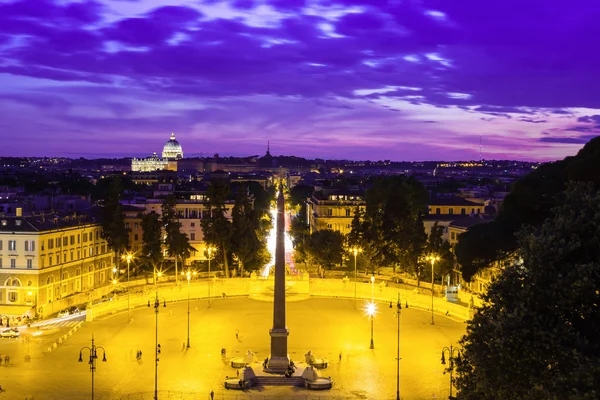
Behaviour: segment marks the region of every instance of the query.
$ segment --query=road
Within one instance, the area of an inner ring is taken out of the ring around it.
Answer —
[[[30,347],[31,361],[23,360],[28,344],[22,339],[2,339],[0,353],[11,354],[11,365],[0,367],[0,383],[5,390],[0,398],[22,399],[32,396],[36,399],[90,399],[91,375],[87,362],[88,352],[83,353],[84,363],[77,363],[82,346],[90,346],[93,334],[97,345],[105,348],[108,362],[102,364],[100,355],[95,375],[96,399],[151,399],[154,386],[154,368],[155,318],[154,309],[145,307],[132,311],[133,322],[127,324],[127,312],[86,323],[53,352],[45,353],[42,345]],[[241,393],[227,392],[220,385],[224,377],[236,372],[221,359],[220,348],[226,348],[228,357],[241,355],[251,349],[260,361],[268,356],[270,343],[268,331],[272,324],[272,302],[239,297],[213,300],[211,309],[205,301],[191,301],[191,348],[185,349],[187,326],[187,302],[170,303],[159,309],[159,342],[162,348],[159,365],[159,389],[163,399],[168,391],[179,392],[177,399],[207,399],[209,391],[214,390],[216,399],[229,399]],[[351,300],[314,298],[300,301],[288,301],[287,318],[289,331],[288,348],[292,360],[303,361],[303,354],[310,350],[319,358],[326,357],[332,362],[323,375],[332,377],[336,384],[330,392],[317,394],[323,399],[396,399],[396,355],[397,321],[387,303],[379,303],[379,309],[374,321],[374,350],[369,350],[370,324],[361,307],[355,309]],[[409,307],[401,312],[401,399],[447,399],[449,376],[444,374],[440,360],[442,347],[456,342],[464,332],[466,324],[436,315],[436,323],[432,327],[430,313]],[[239,398],[286,398],[292,395],[313,395],[303,389],[267,388],[259,392],[255,390]],[[142,351],[142,361],[135,360],[138,349]],[[341,351],[343,360],[337,361]],[[239,329],[239,340],[234,336]]]

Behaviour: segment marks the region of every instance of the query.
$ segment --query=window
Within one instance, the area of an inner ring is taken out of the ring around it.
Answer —
[[[61,244],[60,239],[61,238],[56,238],[55,241],[55,246],[56,248],[60,247]]]
[[[105,253],[106,251],[106,247],[107,246],[103,245],[101,247],[101,253]]]
[[[449,208],[449,214],[452,215],[453,215],[453,208]]]
[[[333,212],[333,211],[332,209],[328,209],[327,212],[327,216],[332,216]]]
[[[90,256],[93,256],[94,252],[93,253],[93,248],[94,247],[90,246],[89,253]]]
[[[332,224],[327,224],[327,228],[330,229],[332,229]]]
[[[63,237],[63,241],[62,243],[63,247],[68,245],[68,237],[64,236],[66,237]]]
[[[441,209],[440,208],[436,208],[436,214],[439,214],[437,215],[441,214]]]
[[[44,242],[45,241],[41,240],[41,251],[44,251]]]
[[[70,245],[74,245],[75,243],[75,237],[76,236],[72,235],[70,237]]]
[[[451,240],[455,240],[456,237],[455,232],[451,232]]]
[[[346,209],[345,211],[346,213],[346,217],[350,217],[351,215],[351,211],[350,209]]]
[[[48,266],[52,266],[52,263],[53,259],[52,255],[49,255],[48,262]]]
[[[190,233],[190,240],[195,240],[195,233]]]
[[[9,292],[9,301],[12,302],[16,302],[18,297],[17,294],[17,292]]]
[[[138,229],[139,225],[136,221],[134,224],[134,228],[137,229]]]
[[[56,259],[57,264],[60,264],[60,254],[58,254],[56,255],[57,261]]]
[[[34,260],[30,259],[27,259],[26,262],[27,268],[30,269],[32,268],[32,261]]]
[[[10,259],[10,267],[12,268],[16,268],[16,259],[12,258],[14,259]]]
[[[95,237],[97,241],[99,238],[99,231],[96,231]]]
[[[48,239],[48,248],[49,250],[54,248],[54,240],[52,239]]]
[[[195,227],[195,223],[193,222],[191,222],[191,226],[192,228]]]
[[[9,240],[8,243],[8,249],[9,251],[13,251],[16,250],[16,241],[14,240]]]
[[[74,253],[72,250],[70,253],[70,261],[73,261],[74,257]]]
[[[81,235],[77,235],[77,243],[79,244],[81,239]]]
[[[2,249],[2,240],[0,240],[0,252]]]
[[[134,234],[134,240],[137,241],[138,241],[138,234],[136,234],[138,233]]]
[[[125,227],[128,231],[130,229],[130,225],[129,222],[127,222],[125,223]]]
[[[0,258],[0,268],[2,268],[2,258]]]
[[[461,215],[465,215],[466,213],[466,209],[465,208],[461,208]]]
[[[35,241],[31,240],[27,240],[23,243],[25,243],[25,251],[34,251],[35,249]]]
[[[87,257],[87,250],[85,247],[83,250],[83,256],[84,258]]]

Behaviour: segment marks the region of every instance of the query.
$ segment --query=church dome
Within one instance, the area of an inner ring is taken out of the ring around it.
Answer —
[[[173,159],[179,159],[183,158],[183,154],[182,147],[179,142],[175,138],[174,133],[172,133],[169,139],[164,146],[162,153],[162,158]]]

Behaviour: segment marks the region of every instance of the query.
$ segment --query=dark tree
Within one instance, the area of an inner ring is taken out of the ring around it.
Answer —
[[[218,179],[212,179],[208,188],[208,197],[207,210],[209,214],[208,218],[202,218],[201,223],[205,243],[214,244],[217,248],[218,252],[222,257],[225,274],[229,278],[229,259],[231,248],[232,228],[231,223],[226,216],[226,201],[230,193],[229,185],[226,181]]]
[[[454,255],[451,246],[448,241],[447,241],[442,238],[444,230],[444,226],[439,226],[437,222],[432,226],[422,253],[425,255],[434,254],[440,256],[440,261],[433,265],[436,270],[434,272],[444,276],[450,273],[454,266]],[[418,286],[420,283],[420,279],[427,276],[431,280],[431,270],[429,262],[422,266],[422,271],[426,272],[418,277]]]
[[[181,224],[179,221],[176,208],[176,198],[172,195],[170,195],[165,198],[161,207],[161,223],[164,230],[165,236],[164,244],[166,245],[168,255],[175,258],[175,266],[176,282],[178,279],[178,257],[184,246],[182,243],[184,240],[181,235],[185,235],[180,232]]]
[[[141,257],[144,261],[147,269],[151,268],[153,270],[159,266],[163,260],[162,243],[162,226],[159,215],[155,213],[149,213],[140,215],[141,221],[141,226],[143,231],[142,238],[142,252]]]
[[[544,164],[515,183],[510,194],[506,197],[496,218],[493,222],[477,225],[460,236],[456,249],[457,260],[461,267],[462,275],[465,280],[469,280],[477,271],[490,265],[497,261],[501,261],[511,257],[517,248],[516,232],[526,225],[538,226],[549,216],[550,210],[556,203],[557,195],[563,191],[569,181],[586,181],[593,182],[596,187],[600,187],[600,136],[589,141],[575,157],[568,157],[561,161]]]
[[[104,198],[104,206],[102,212],[102,222],[101,222],[103,238],[107,241],[108,245],[116,254],[116,262],[117,268],[120,268],[121,253],[129,249],[129,233],[126,227],[122,206],[120,203],[120,198],[122,190],[120,179],[118,176],[112,178],[109,186]]]
[[[539,226],[524,229],[518,236],[520,262],[505,269],[491,285],[484,296],[484,305],[468,323],[466,336],[460,341],[463,347],[462,356],[457,363],[459,399],[477,400],[530,399],[597,399],[600,394],[600,342],[598,338],[600,334],[600,262],[600,192],[590,183],[575,183],[559,199],[560,205],[552,210],[549,218]]]
[[[327,269],[331,269],[336,265],[340,265],[341,264],[344,251],[344,236],[340,232],[329,229],[314,231],[308,239],[306,246],[306,250],[315,262]]]
[[[426,210],[427,193],[421,184],[413,178],[406,178],[402,176],[396,176],[376,179],[372,188],[366,192],[366,208],[363,226],[365,255],[369,256],[374,267],[386,266],[395,268],[399,265],[406,270],[414,270],[426,239],[421,217]]]
[[[240,266],[240,274],[242,275],[245,267],[259,258],[264,244],[258,236],[260,226],[259,223],[258,213],[254,210],[248,198],[248,196],[244,190],[238,190],[236,197],[235,204],[232,211],[232,225],[231,248],[232,252],[237,256]]]

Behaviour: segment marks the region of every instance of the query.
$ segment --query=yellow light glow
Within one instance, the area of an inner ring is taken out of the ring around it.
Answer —
[[[115,284],[117,283],[117,280],[115,279],[113,279],[112,283]]]
[[[376,314],[377,310],[377,306],[375,303],[371,302],[369,303],[367,303],[365,308],[366,314],[372,317]]]
[[[375,281],[375,277],[373,276],[371,276],[371,282],[374,283]]]

